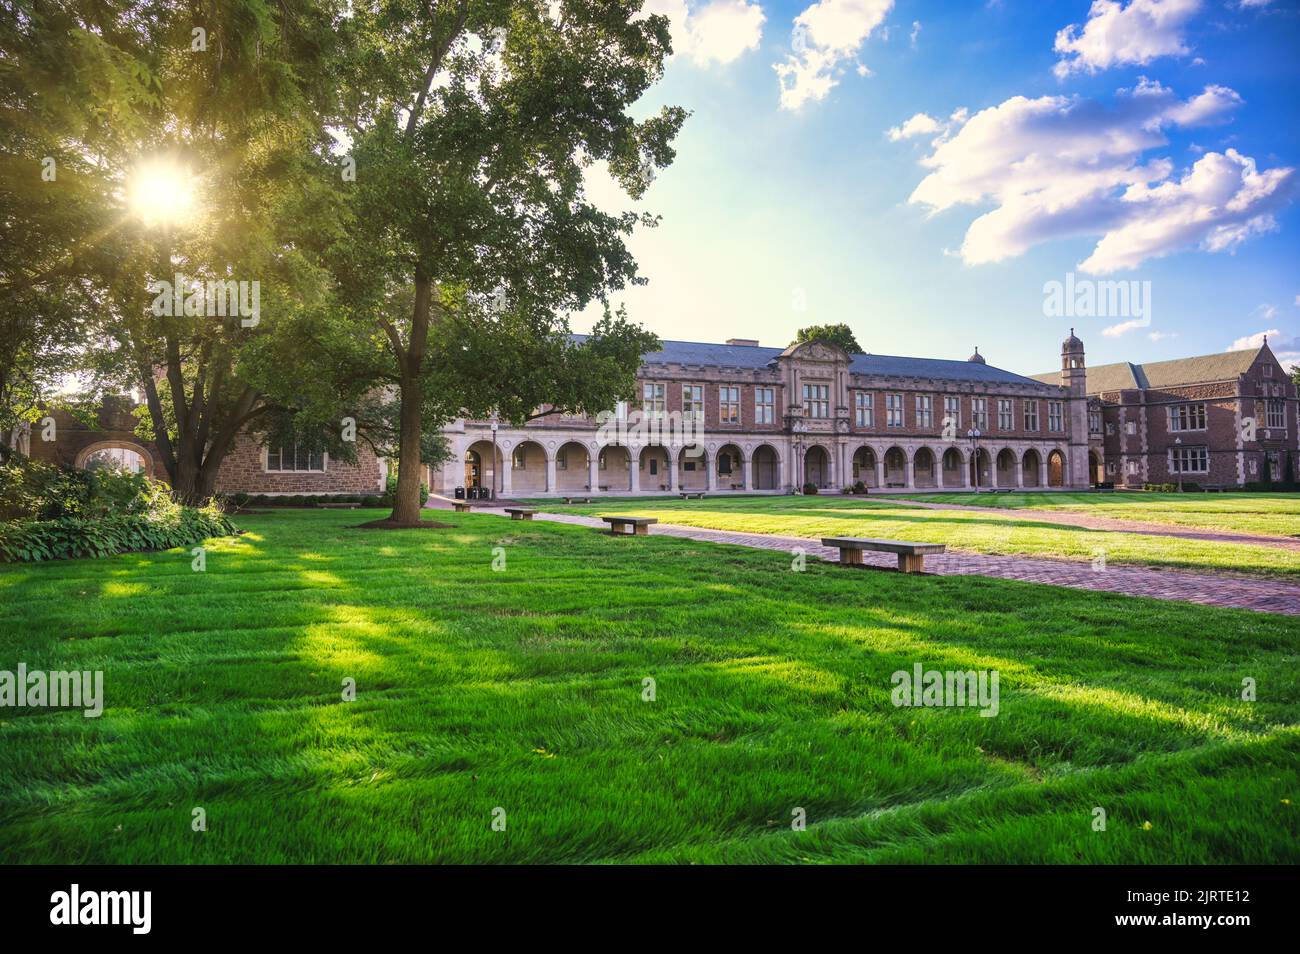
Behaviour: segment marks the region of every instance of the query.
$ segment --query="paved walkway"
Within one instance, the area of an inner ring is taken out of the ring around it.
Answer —
[[[1300,584],[1239,576],[1110,564],[1096,571],[1091,563],[1035,557],[1005,556],[950,549],[944,554],[925,558],[927,571],[942,575],[975,575],[1202,604],[1300,616]],[[807,556],[837,562],[839,551],[805,538],[715,530],[662,523],[655,525],[651,533],[702,541],[789,552],[802,549]],[[606,525],[597,518],[571,513],[538,512],[537,519],[605,529]],[[895,554],[866,552],[863,557],[871,565],[887,568],[897,567]],[[502,508],[476,507],[474,512],[507,516]],[[426,506],[448,509],[449,504],[432,497]]]
[[[1047,522],[1101,531],[1113,531],[1205,541],[1250,544],[1300,552],[1300,538],[1226,532],[1186,526],[1092,515],[1080,512],[986,507],[899,499],[894,502],[901,506],[912,505],[922,509],[965,511],[1000,515],[1013,519]]]

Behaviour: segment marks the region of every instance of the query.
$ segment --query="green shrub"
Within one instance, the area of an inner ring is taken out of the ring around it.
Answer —
[[[379,501],[382,506],[390,507],[395,504],[396,490],[398,479],[396,475],[390,473],[387,478],[386,485],[386,492],[381,496]],[[428,485],[422,481],[420,487],[420,505],[423,506],[428,499],[429,495]]]
[[[123,552],[167,549],[194,545],[212,537],[228,536],[236,531],[233,524],[214,503],[201,508],[186,507],[167,499],[146,513],[122,513],[98,518],[66,517],[54,520],[19,520],[0,525],[0,559],[11,562],[30,562],[81,557],[97,557]]]
[[[808,482],[803,485],[802,492],[806,495],[816,495],[818,492],[818,488],[815,484]]]

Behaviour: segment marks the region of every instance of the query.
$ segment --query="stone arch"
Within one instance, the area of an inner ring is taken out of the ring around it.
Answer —
[[[499,492],[502,488],[502,471],[503,454],[499,447],[494,450],[491,440],[477,440],[467,446],[463,455],[464,473],[464,485],[467,489],[474,488],[491,489],[495,486]]]
[[[78,451],[74,460],[74,466],[79,469],[85,469],[89,460],[103,452],[117,450],[134,454],[139,458],[140,472],[151,477],[157,476],[156,465],[153,455],[149,449],[142,444],[127,440],[111,439],[92,443]]]
[[[831,469],[831,459],[829,451],[820,444],[814,444],[807,448],[804,454],[803,483],[810,483],[820,489],[830,488],[832,476]]]
[[[516,495],[549,491],[553,489],[548,484],[548,455],[543,445],[536,440],[526,439],[518,442],[510,451],[509,463],[511,478],[510,486],[512,494]]]
[[[878,486],[877,477],[878,458],[874,449],[867,445],[862,445],[855,450],[852,459],[852,479],[855,484],[860,480],[866,487],[873,488]]]
[[[1094,484],[1099,484],[1105,482],[1104,462],[1101,455],[1093,450],[1089,450],[1089,471],[1090,481]]]
[[[1022,461],[1023,487],[1039,487],[1041,483],[1041,474],[1042,458],[1038,451],[1032,447],[1023,452]]]
[[[913,486],[920,488],[933,488],[938,486],[938,476],[936,468],[936,458],[932,450],[926,446],[922,446],[913,453]]]
[[[1059,449],[1053,449],[1048,456],[1048,487],[1061,487],[1065,486],[1066,459],[1065,454]]]
[[[983,447],[977,447],[968,457],[972,486],[977,489],[993,486],[992,475],[992,459],[987,449]]]
[[[670,490],[672,478],[670,472],[671,458],[669,449],[662,445],[647,445],[640,450],[638,462],[639,488],[646,491]]]
[[[1015,452],[1010,448],[1004,447],[998,453],[995,459],[995,486],[999,488],[1013,488],[1017,486],[1016,474],[1018,463],[1018,458]]]
[[[775,490],[781,488],[781,458],[779,452],[772,445],[764,443],[757,446],[753,451],[751,464],[752,478],[754,489],[769,490]]]
[[[733,443],[725,443],[714,453],[714,463],[717,488],[727,490],[736,490],[743,489],[744,483],[745,456],[741,447]]]
[[[677,453],[678,477],[678,488],[687,491],[702,491],[708,489],[708,469],[710,465],[710,457],[703,443],[683,446]]]
[[[602,447],[597,452],[597,486],[590,489],[594,492],[599,491],[608,491],[615,492],[632,490],[632,451],[624,445],[610,444]]]
[[[960,449],[955,446],[950,446],[942,453],[940,468],[940,486],[947,488],[954,487],[961,487],[965,485],[964,470],[966,462]]]
[[[591,453],[585,444],[575,440],[571,440],[562,444],[555,452],[556,470],[556,492],[579,492],[594,489],[590,487],[590,467]]]
[[[906,487],[907,455],[899,446],[891,446],[885,452],[883,459],[883,483],[885,487]]]

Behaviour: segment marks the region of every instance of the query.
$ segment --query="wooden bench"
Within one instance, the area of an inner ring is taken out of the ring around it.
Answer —
[[[316,508],[329,509],[356,509],[360,507],[360,504],[355,502],[327,503],[316,503]]]
[[[824,546],[840,548],[840,563],[847,565],[864,565],[863,551],[891,552],[898,554],[898,570],[907,573],[924,573],[924,555],[942,553],[946,550],[946,545],[866,538],[823,538],[821,542]]]
[[[701,491],[683,491],[678,495],[683,499],[705,499],[705,492]]]
[[[591,498],[587,496],[567,496],[562,498],[566,504],[581,503],[591,503]]]
[[[467,502],[458,500],[453,502],[454,510],[459,513],[469,512],[472,510],[472,506]]]
[[[610,525],[610,534],[621,535],[631,534],[638,535],[648,535],[649,526],[658,522],[657,518],[651,518],[624,516],[602,516],[602,520]]]
[[[506,513],[510,514],[512,520],[527,520],[531,521],[537,510],[533,508],[504,508]]]

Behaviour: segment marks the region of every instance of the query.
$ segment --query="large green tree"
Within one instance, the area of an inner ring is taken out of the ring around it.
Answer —
[[[853,332],[847,324],[841,323],[809,326],[798,330],[796,340],[802,342],[817,340],[828,342],[839,347],[850,355],[864,353],[864,349],[859,345]]]
[[[343,182],[348,217],[331,254],[340,305],[357,330],[351,365],[371,372],[350,377],[353,387],[388,386],[398,401],[398,486],[393,521],[419,521],[419,486],[428,432],[453,416],[495,413],[516,423],[544,413],[591,413],[630,395],[641,355],[655,340],[609,309],[588,338],[570,336],[567,315],[640,278],[624,240],[648,216],[605,214],[588,199],[584,175],[593,164],[602,163],[632,199],[640,199],[656,170],[669,164],[685,111],[670,106],[634,119],[633,106],[660,76],[671,49],[666,18],[640,15],[641,0],[378,0],[358,3],[344,29],[349,54],[336,71],[350,102],[345,132],[356,180]]]
[[[285,345],[276,337],[298,312],[327,307],[329,277],[314,267],[338,198],[330,187],[327,125],[341,103],[336,77],[329,75],[343,15],[341,3],[300,0],[169,3],[134,0],[0,0],[8,7],[2,46],[5,119],[24,129],[19,152],[6,161],[4,182],[17,184],[4,214],[17,218],[31,246],[11,272],[0,315],[34,301],[43,324],[60,320],[60,308],[76,312],[85,359],[103,389],[137,388],[146,398],[148,430],[178,498],[195,502],[211,496],[219,467],[239,432],[292,398],[292,381],[263,372]],[[178,272],[189,281],[232,280],[258,284],[259,315],[212,316],[210,307],[159,314],[151,307]],[[42,151],[57,159],[58,178],[41,183]],[[179,208],[192,189],[193,208]]]

